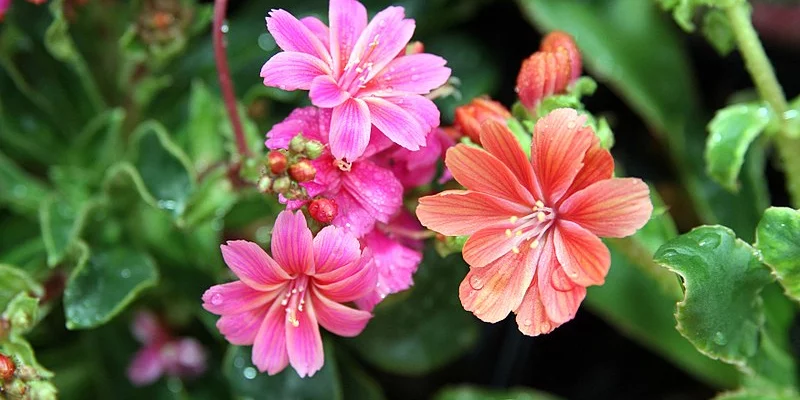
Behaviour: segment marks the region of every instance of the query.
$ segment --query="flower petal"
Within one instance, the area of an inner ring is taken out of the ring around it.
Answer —
[[[206,310],[217,315],[236,314],[255,308],[260,307],[274,299],[281,290],[265,291],[256,290],[240,281],[235,281],[229,283],[212,286],[202,295],[203,306]]]
[[[436,105],[429,99],[420,95],[405,95],[401,96],[387,96],[382,98],[388,101],[404,110],[407,110],[412,117],[424,128],[429,131],[434,128],[438,127],[440,123],[440,113]]]
[[[486,193],[524,206],[531,207],[535,204],[535,200],[529,191],[524,188],[508,167],[494,156],[484,150],[460,144],[448,149],[446,156],[445,163],[457,181],[468,189],[474,191]]]
[[[482,146],[510,169],[518,179],[520,183],[539,198],[542,198],[541,194],[535,194],[539,187],[534,181],[534,177],[530,162],[524,152],[521,146],[508,128],[508,127],[495,120],[488,120],[481,125],[480,141]]]
[[[569,279],[582,286],[601,285],[604,281],[611,263],[609,250],[597,236],[573,222],[565,220],[559,220],[556,225],[554,233],[556,254],[558,260]]]
[[[339,212],[332,222],[332,224],[357,237],[361,237],[369,232],[374,228],[377,216],[373,214],[362,205],[360,200],[354,198],[348,191],[342,190],[334,198],[339,208]]]
[[[301,378],[307,376],[313,376],[322,366],[324,362],[323,346],[314,306],[308,306],[302,311],[296,312],[296,323],[286,322],[285,326],[286,342],[288,351],[289,361],[292,366]],[[306,304],[311,305],[310,295],[306,291]]]
[[[370,82],[370,88],[368,92],[376,91],[379,96],[383,94],[390,95],[396,92],[402,92],[418,94],[427,94],[432,90],[444,85],[450,77],[451,72],[450,68],[445,67],[446,60],[438,56],[426,53],[415,54],[402,56],[394,59],[378,74]]]
[[[372,254],[373,261],[372,268],[377,271],[377,283],[371,293],[364,297],[356,300],[356,305],[361,309],[370,311],[388,295],[408,289],[413,283],[413,275],[416,271],[422,259],[421,252],[406,246],[384,234],[380,229],[375,229],[362,239],[366,249]]]
[[[513,227],[510,223],[505,226],[497,226],[481,229],[467,239],[464,245],[462,254],[465,261],[473,268],[482,268],[506,254],[512,252],[513,247],[519,250],[522,245],[522,238],[513,235],[512,230]]]
[[[300,19],[300,22],[314,34],[322,43],[325,48],[330,48],[329,44],[329,40],[330,36],[328,27],[319,19],[313,16],[309,16]]]
[[[486,194],[472,191],[454,190],[448,190],[434,195],[420,198],[416,213],[421,223],[430,229],[447,236],[471,235],[480,230],[489,227],[510,222],[512,216],[523,215],[529,211],[521,205]]]
[[[523,334],[530,336],[535,336],[552,332],[557,327],[561,325],[550,320],[545,310],[539,294],[537,278],[534,278],[525,295],[519,307],[515,310],[518,327]]]
[[[331,76],[327,75],[321,75],[316,77],[310,85],[310,89],[309,96],[313,105],[323,108],[332,108],[340,105],[350,97],[349,93],[341,89]]]
[[[249,286],[255,289],[266,291],[273,290],[287,280],[290,279],[290,275],[257,244],[252,242],[241,240],[227,241],[227,243],[221,246],[222,255],[225,262],[236,276]]]
[[[566,199],[560,207],[559,213],[563,218],[574,222],[598,236],[605,237],[625,237],[633,234],[649,220],[653,208],[649,195],[649,189],[646,184],[639,179],[633,178],[615,178],[596,182]]]
[[[387,222],[399,210],[402,205],[403,189],[402,185],[390,171],[376,165],[370,161],[363,160],[352,164],[351,171],[342,175],[342,184],[344,189],[356,200],[357,204],[377,220],[383,222]]]
[[[306,220],[302,212],[283,211],[279,214],[274,226],[271,243],[272,253],[276,261],[292,274],[302,273],[301,274],[313,275],[314,269],[314,264],[312,234],[307,225]]]
[[[462,304],[467,311],[471,311],[477,317],[483,321],[493,323],[504,319],[510,312],[518,307],[533,278],[537,259],[540,251],[525,249],[519,253],[509,253],[483,268],[472,268],[460,285],[459,290],[459,296]]]
[[[387,65],[408,43],[415,29],[415,24],[413,20],[404,19],[405,15],[402,7],[389,7],[375,15],[360,35],[348,60],[349,65],[372,65],[366,81],[371,79]]]
[[[430,128],[420,124],[418,119],[409,112],[397,105],[382,98],[376,97],[369,97],[364,100],[369,108],[372,123],[385,135],[395,143],[410,150],[414,151],[425,145]]]
[[[312,82],[316,78],[325,77],[329,78],[330,71],[327,65],[321,60],[313,56],[304,53],[296,52],[279,52],[272,57],[263,65],[260,75],[263,79],[264,86],[278,87],[282,90],[308,90],[313,87]]]
[[[336,159],[346,159],[352,162],[359,158],[364,152],[369,142],[371,127],[370,112],[365,102],[359,99],[355,99],[351,98],[333,109],[333,113],[331,123],[329,136],[331,152]]]
[[[556,271],[562,268],[557,259],[553,237],[550,235],[545,241],[544,246],[542,246],[542,254],[537,267],[537,279],[538,289],[542,303],[549,319],[554,323],[561,324],[572,319],[575,315],[586,293],[586,288],[577,284],[572,290],[566,291],[558,290],[553,284],[554,279],[552,275],[559,273]],[[555,279],[556,283],[560,280]]]
[[[310,107],[297,108],[290,113],[288,117],[281,122],[272,126],[269,132],[266,134],[267,138],[265,145],[270,149],[288,149],[289,143],[297,134],[302,132],[304,137],[311,140],[326,141],[322,136],[319,127],[319,109],[310,106]]]
[[[334,226],[327,226],[320,231],[313,240],[316,271],[317,274],[333,271],[353,262],[357,260],[361,255],[361,250],[358,240],[353,236]]]
[[[572,184],[563,197],[562,201],[578,191],[581,190],[598,181],[612,178],[614,170],[614,161],[609,151],[601,147],[599,139],[595,134],[592,143],[584,156],[583,167],[575,177]]]
[[[553,205],[557,203],[574,181],[575,177],[583,166],[584,155],[592,142],[594,135],[591,129],[582,127],[586,120],[585,116],[579,116],[575,110],[563,108],[551,112],[536,123],[532,147],[532,164],[535,175],[543,195],[545,204]]]
[[[159,346],[147,346],[137,352],[127,370],[127,376],[130,382],[135,386],[144,386],[152,383],[158,380],[164,372],[164,366],[161,359]]]
[[[280,303],[276,301],[271,306],[262,321],[261,325],[255,338],[252,350],[252,363],[262,372],[266,372],[270,375],[274,375],[283,370],[289,364],[289,358],[287,350],[287,340],[285,328],[287,324],[284,307]]]
[[[355,0],[331,0],[329,8],[330,34],[331,53],[333,60],[333,69],[336,73],[336,77],[340,75],[352,52],[356,42],[367,25],[367,12],[365,7],[359,2]]]
[[[266,305],[238,314],[228,315],[224,315],[217,321],[216,325],[221,334],[225,337],[228,342],[235,345],[253,345],[256,337],[263,322],[266,317],[271,305]]]
[[[138,311],[135,316],[132,324],[131,329],[134,336],[140,343],[145,344],[163,343],[169,339],[170,335],[166,330],[156,315],[149,311]]]
[[[292,15],[284,10],[279,9],[270,11],[266,21],[268,30],[273,37],[280,48],[287,52],[298,52],[308,54],[324,61],[327,65],[331,65],[331,56],[327,49],[314,33]]]
[[[367,295],[376,288],[377,280],[377,270],[372,259],[371,251],[365,249],[360,259],[339,269],[316,275],[314,278],[316,287],[321,294],[334,301],[342,303],[353,301]]]
[[[372,316],[370,312],[356,309],[348,307],[327,298],[322,294],[316,291],[310,296],[312,304],[320,325],[329,331],[337,335],[347,337],[353,337],[361,333]]]

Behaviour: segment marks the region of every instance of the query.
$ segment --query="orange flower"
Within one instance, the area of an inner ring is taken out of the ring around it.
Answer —
[[[474,142],[480,144],[480,128],[481,124],[489,120],[497,121],[505,125],[507,119],[511,117],[510,112],[500,103],[492,100],[487,97],[479,97],[474,99],[468,104],[456,108],[455,113],[455,123],[457,128]]]
[[[563,32],[555,31],[544,37],[539,50],[523,61],[517,80],[516,90],[523,105],[529,109],[534,109],[544,97],[565,92],[570,83],[577,79],[581,74],[581,58],[580,53],[572,37]]]

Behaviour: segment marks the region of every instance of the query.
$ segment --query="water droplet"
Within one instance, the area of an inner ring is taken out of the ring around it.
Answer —
[[[177,204],[175,201],[171,200],[159,200],[156,205],[160,208],[168,210],[174,210],[177,208]]]
[[[243,357],[236,357],[234,360],[234,366],[237,368],[242,368],[244,365],[245,361]]]
[[[704,235],[698,240],[698,244],[702,247],[712,249],[716,249],[720,244],[721,240],[719,235],[714,233],[710,233],[705,235]]]
[[[229,26],[227,22],[228,21],[225,21],[220,28],[221,32],[224,33],[228,33],[229,31]]]
[[[124,279],[130,278],[131,275],[131,271],[128,269],[124,269],[120,272],[120,276]]]
[[[525,319],[523,325],[526,326],[531,326],[532,324],[532,320],[530,319]]]
[[[221,305],[223,302],[223,296],[219,293],[217,293],[212,296],[211,301],[212,305],[217,306]]]
[[[669,259],[680,255],[680,253],[675,250],[671,249],[667,249],[661,253],[661,258]]]
[[[472,276],[469,281],[472,288],[476,290],[480,290],[483,288],[484,284],[483,280],[477,276]]]
[[[714,343],[718,345],[723,346],[727,343],[727,339],[723,333],[719,331],[717,331],[714,336],[713,339]]]
[[[543,333],[549,332],[551,328],[550,329],[550,324],[547,322],[542,322],[541,327],[541,332],[545,332]]]
[[[251,380],[255,378],[257,374],[257,372],[255,368],[251,367],[248,367],[244,369],[243,374],[246,379]]]

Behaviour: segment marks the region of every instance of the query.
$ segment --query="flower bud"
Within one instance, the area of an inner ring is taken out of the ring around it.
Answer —
[[[568,51],[562,47],[558,47],[555,52],[549,52],[539,51],[533,54],[523,62],[517,80],[516,91],[522,104],[529,110],[533,110],[545,97],[564,92],[569,84],[571,75],[571,65]]]
[[[310,160],[306,159],[302,159],[289,167],[289,176],[295,181],[299,183],[307,182],[313,180],[315,176],[316,172],[315,168],[312,164]]]
[[[321,223],[326,224],[331,223],[338,213],[338,206],[334,200],[325,198],[321,198],[312,200],[308,206],[309,213],[313,219]]]
[[[544,38],[540,46],[540,50],[546,52],[557,52],[557,48],[563,48],[568,52],[570,63],[570,81],[573,81],[580,77],[582,68],[582,62],[581,55],[573,38],[567,33],[559,31],[553,31]]]
[[[272,186],[272,190],[278,193],[286,193],[290,188],[291,184],[291,180],[287,177],[284,176],[277,179],[273,182]]]
[[[273,150],[268,153],[267,158],[267,163],[270,170],[273,174],[281,174],[286,171],[287,163],[287,157],[283,153],[279,151]]]
[[[418,54],[424,52],[424,46],[422,42],[418,41],[414,41],[409,43],[406,47],[405,52],[406,55]]]
[[[289,144],[289,149],[293,152],[297,153],[301,153],[305,149],[305,145],[307,141],[301,133],[292,138]]]
[[[0,353],[0,382],[7,381],[14,377],[16,367],[13,360],[8,356],[4,354]]]
[[[486,97],[474,98],[469,104],[455,108],[455,123],[457,128],[474,142],[480,145],[480,128],[482,123],[489,120],[494,120],[500,122],[505,126],[507,119],[511,118],[510,112],[501,104]]]
[[[272,180],[273,179],[268,176],[264,176],[259,179],[257,186],[258,186],[258,190],[263,193],[268,193],[271,189],[272,184]]]
[[[309,159],[313,160],[319,157],[322,153],[324,149],[324,145],[320,142],[315,140],[309,140],[305,145],[304,153],[309,157]]]

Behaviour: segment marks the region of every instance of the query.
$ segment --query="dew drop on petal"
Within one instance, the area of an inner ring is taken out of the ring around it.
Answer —
[[[523,326],[531,326],[532,324],[532,320],[530,319],[525,319],[523,324],[525,325]]]
[[[484,286],[484,281],[480,278],[477,276],[472,276],[469,282],[471,287],[476,290],[481,290]]]
[[[221,305],[223,302],[223,296],[219,293],[217,293],[212,296],[211,301],[212,305],[217,306]]]

